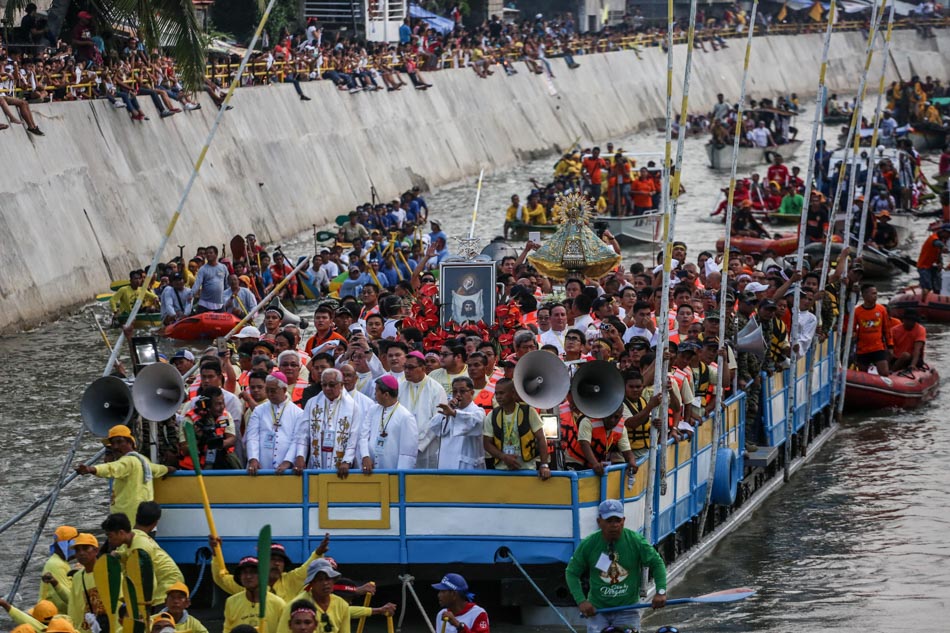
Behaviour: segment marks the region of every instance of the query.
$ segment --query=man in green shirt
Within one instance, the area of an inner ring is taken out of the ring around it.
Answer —
[[[782,215],[796,215],[800,216],[802,212],[804,200],[803,196],[795,190],[794,186],[790,185],[785,188],[785,194],[777,212]]]
[[[649,567],[656,585],[656,593],[652,601],[653,609],[662,608],[666,603],[666,567],[658,553],[641,534],[624,527],[625,520],[623,504],[619,500],[609,499],[599,504],[597,524],[600,530],[584,539],[574,553],[565,573],[568,586],[581,614],[587,617],[587,633],[599,633],[608,626],[637,631],[640,627],[640,613],[638,609],[629,609],[598,614],[601,609],[630,605],[638,602],[642,567]],[[584,575],[588,577],[591,592],[585,596],[581,583]]]

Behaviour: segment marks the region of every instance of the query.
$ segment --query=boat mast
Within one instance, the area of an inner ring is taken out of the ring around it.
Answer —
[[[744,113],[747,81],[758,5],[758,0],[753,0],[746,43],[743,70],[740,86],[740,91],[737,109],[733,143],[733,148],[725,218],[725,236],[721,266],[721,276],[719,304],[720,308],[719,343],[722,348],[725,344],[727,317],[726,307],[728,286],[726,282],[729,266],[729,252],[731,244],[732,228],[738,159]],[[714,410],[710,465],[707,477],[706,499],[700,521],[700,538],[705,534],[706,517],[709,508],[719,442],[721,434],[723,411],[723,371],[721,366],[717,374],[715,398],[716,406]]]

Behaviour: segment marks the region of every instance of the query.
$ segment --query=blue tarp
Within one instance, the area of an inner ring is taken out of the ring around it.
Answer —
[[[443,17],[421,8],[418,4],[410,4],[409,9],[409,17],[416,19],[422,19],[441,34],[444,35],[453,31],[454,27],[454,21],[448,18]]]

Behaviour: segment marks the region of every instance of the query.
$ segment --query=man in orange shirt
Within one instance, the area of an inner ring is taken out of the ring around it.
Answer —
[[[922,295],[922,300],[926,298],[930,291],[941,292],[941,283],[942,254],[946,248],[947,241],[950,236],[950,224],[945,224],[937,228],[936,232],[930,235],[922,246],[916,267],[917,267]]]
[[[872,363],[880,376],[888,376],[890,372],[888,361],[893,345],[893,340],[887,310],[884,306],[877,304],[877,288],[872,284],[864,284],[861,288],[863,303],[854,309],[854,331],[856,338],[856,354],[855,361],[859,371],[867,371]]]
[[[907,309],[902,316],[901,323],[890,329],[893,341],[893,355],[891,361],[891,367],[895,372],[908,368],[912,369],[924,366],[924,351],[926,339],[926,330],[919,322],[918,315],[915,310]]]
[[[653,208],[653,196],[658,191],[648,169],[644,166],[640,171],[639,178],[631,183],[631,189],[634,207],[634,215],[641,215]]]
[[[607,170],[607,164],[605,160],[600,157],[600,147],[594,147],[590,156],[586,158],[582,161],[583,173],[583,177],[588,189],[588,194],[594,203],[594,205],[601,196],[601,190],[603,178],[603,170]]]

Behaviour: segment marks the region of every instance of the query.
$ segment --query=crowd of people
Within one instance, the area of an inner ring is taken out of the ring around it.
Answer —
[[[553,74],[548,57],[564,57],[570,70],[579,67],[574,56],[647,46],[665,45],[665,28],[647,21],[637,9],[618,23],[595,33],[579,33],[571,15],[537,16],[513,24],[493,16],[482,24],[463,24],[460,18],[451,31],[441,33],[424,21],[406,19],[399,31],[398,43],[371,43],[338,31],[330,35],[312,18],[296,33],[284,28],[273,38],[265,34],[260,52],[253,55],[241,85],[292,83],[302,101],[310,100],[301,87],[302,82],[328,80],[348,93],[401,90],[408,82],[418,91],[433,87],[420,73],[447,68],[470,67],[479,77],[488,77],[498,66],[508,75],[516,74],[515,62],[524,62],[527,72]],[[173,59],[156,50],[148,50],[135,35],[120,38],[104,25],[101,17],[87,11],[78,12],[70,28],[57,39],[52,37],[45,19],[33,3],[27,5],[13,42],[0,42],[0,109],[11,124],[23,123],[30,133],[42,135],[29,107],[30,103],[67,100],[106,99],[118,109],[125,109],[134,122],[149,119],[141,105],[141,97],[149,97],[160,118],[202,107],[195,93],[182,86]],[[747,13],[736,4],[712,16],[699,9],[697,47],[704,49],[707,42],[716,50],[727,45],[724,38],[741,34],[747,23]],[[226,89],[238,68],[231,57],[211,54],[203,88],[217,108],[222,106]],[[776,17],[760,11],[757,26],[767,32]],[[681,18],[675,25],[675,41],[681,40],[686,22]],[[795,22],[799,13],[787,13],[774,23]]]

